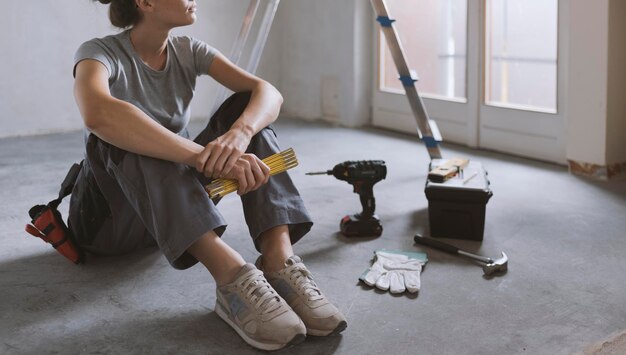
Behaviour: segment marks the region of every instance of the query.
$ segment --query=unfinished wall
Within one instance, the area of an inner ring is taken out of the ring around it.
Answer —
[[[568,79],[567,138],[567,160],[600,165],[605,164],[606,152],[606,137],[607,89],[608,39],[608,16],[609,0],[590,1],[586,0],[570,0],[569,32],[569,59]]]
[[[606,157],[606,163],[610,166],[617,164],[626,165],[626,38],[626,23],[624,20],[626,17],[626,1],[620,0],[611,0],[609,8],[609,30],[608,77],[607,132]]]
[[[626,44],[624,40],[626,25],[623,21],[626,11],[626,3],[621,0],[600,0],[591,2],[584,0],[570,0],[569,35],[569,67],[567,131],[567,157],[570,169],[574,173],[601,179],[606,179],[626,175],[626,101],[623,96],[626,91]]]
[[[71,73],[74,53],[81,43],[94,37],[101,37],[116,32],[108,22],[107,13],[108,7],[89,0],[39,0],[30,2],[16,1],[0,1],[0,47],[2,48],[0,73],[0,137],[57,132],[82,128],[82,122],[75,106],[72,90],[73,80]],[[178,29],[174,33],[191,35],[206,41],[226,54],[230,52],[231,46],[238,32],[248,1],[204,0],[198,3],[198,22],[192,26]],[[192,109],[192,117],[205,117],[213,103],[213,93],[217,86],[207,77],[198,82],[198,88]],[[275,49],[263,58],[259,71],[260,75],[266,74],[269,81],[276,83],[278,71],[272,53],[277,54]],[[270,42],[268,48],[276,47],[276,41]]]

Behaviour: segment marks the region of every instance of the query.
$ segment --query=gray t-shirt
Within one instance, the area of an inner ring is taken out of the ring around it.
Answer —
[[[113,97],[133,104],[155,120],[174,133],[182,133],[190,119],[190,102],[193,98],[197,76],[208,74],[208,69],[218,51],[205,43],[196,39],[185,36],[170,36],[167,45],[167,60],[165,68],[161,71],[155,70],[145,64],[136,52],[130,40],[130,30],[118,34],[100,38],[93,39],[82,44],[75,54],[74,71],[78,63],[85,59],[94,59],[104,64],[109,73],[109,83],[110,91]]]

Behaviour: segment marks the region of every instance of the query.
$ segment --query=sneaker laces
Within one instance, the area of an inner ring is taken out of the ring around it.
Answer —
[[[311,273],[303,264],[299,263],[291,266],[285,271],[291,281],[293,281],[298,291],[302,293],[307,296],[309,301],[313,301],[320,300],[324,298],[320,290],[314,282]]]
[[[260,311],[261,314],[265,314],[273,312],[281,307],[281,300],[278,295],[269,284],[261,272],[252,272],[239,283],[244,293],[245,297],[253,303],[256,309]]]

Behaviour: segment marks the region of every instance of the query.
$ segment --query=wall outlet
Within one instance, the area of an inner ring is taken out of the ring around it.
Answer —
[[[339,114],[340,110],[339,97],[339,79],[334,76],[323,76],[321,79],[321,97],[322,113],[323,119],[334,122],[339,122]]]

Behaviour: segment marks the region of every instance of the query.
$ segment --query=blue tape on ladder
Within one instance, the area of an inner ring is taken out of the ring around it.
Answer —
[[[422,140],[423,140],[427,148],[434,148],[438,146],[438,142],[435,139],[435,138],[428,136],[424,136]]]
[[[378,22],[384,27],[391,27],[392,25],[396,20],[390,18],[386,16],[378,16],[376,20]]]
[[[417,80],[415,79],[411,76],[400,76],[399,79],[405,87],[410,87],[414,85],[414,84]]]

